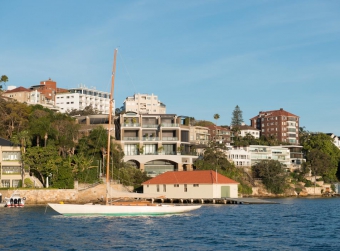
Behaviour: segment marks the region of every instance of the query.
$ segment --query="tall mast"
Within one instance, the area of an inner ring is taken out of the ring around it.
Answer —
[[[110,186],[109,170],[110,158],[110,145],[111,141],[110,136],[112,119],[113,101],[114,88],[114,84],[116,68],[116,58],[118,49],[115,49],[114,54],[114,59],[112,72],[111,83],[110,101],[109,108],[109,113],[108,120],[109,118],[108,125],[108,136],[107,155],[106,175],[107,190],[106,193],[106,205],[108,205],[108,197]]]

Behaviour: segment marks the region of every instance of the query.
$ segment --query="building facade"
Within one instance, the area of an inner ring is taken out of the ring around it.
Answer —
[[[110,97],[110,93],[106,92],[99,91],[95,89],[92,89],[82,86],[78,88],[69,89],[68,92],[60,93],[56,94],[56,106],[60,108],[60,112],[64,113],[73,109],[78,110],[82,110],[86,107],[91,105],[93,109],[98,111],[103,114],[109,114]],[[115,109],[115,103],[113,100],[113,112]]]
[[[239,183],[212,170],[199,170],[201,171],[185,172],[186,171],[178,172],[167,172],[160,175],[143,183],[143,189],[144,193],[161,194],[167,198],[198,199],[227,198],[238,198],[238,185]]]
[[[210,131],[210,141],[212,141],[217,142],[221,144],[230,145],[231,141],[231,132],[229,128],[213,125],[209,126],[208,127]]]
[[[240,136],[243,137],[247,137],[245,136],[250,135],[256,139],[258,139],[260,136],[260,130],[244,124],[239,126],[238,127],[240,132]]]
[[[0,177],[1,182],[0,184],[2,188],[6,188],[17,187],[21,186],[23,174],[21,159],[21,154],[20,147],[15,147],[8,141],[0,138],[0,168],[1,166]]]
[[[166,107],[159,99],[158,101],[158,96],[153,94],[134,94],[134,96],[128,97],[125,99],[124,104],[124,110],[127,112],[133,112],[141,114],[166,114]]]
[[[45,103],[51,105],[55,105],[56,98],[56,94],[65,92],[68,90],[61,88],[57,88],[57,82],[53,81],[50,77],[48,80],[42,81],[41,81],[39,85],[35,85],[30,87],[29,89],[32,91],[36,91],[43,95],[45,98]]]
[[[127,112],[119,116],[115,121],[115,140],[120,143],[125,155],[123,160],[135,166],[139,169],[147,172],[149,176],[154,177],[164,172],[169,171],[193,170],[193,163],[197,158],[196,154],[190,152],[189,127],[180,124],[181,118],[173,114],[140,114],[133,112]]]
[[[293,114],[286,111],[281,108],[280,110],[265,111],[265,112],[261,111],[258,115],[250,119],[252,127],[260,130],[262,135],[268,137],[276,137],[279,142],[285,142],[293,144],[299,144],[299,134],[298,136],[299,128],[299,117]]]

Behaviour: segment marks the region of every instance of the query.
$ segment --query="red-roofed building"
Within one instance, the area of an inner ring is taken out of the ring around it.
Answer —
[[[231,198],[238,198],[238,182],[235,181],[212,170],[200,170],[198,171],[170,171],[159,175],[143,183],[142,182],[144,193],[158,193],[163,195],[167,198],[186,199],[201,199],[224,198],[224,197]]]
[[[299,117],[280,108],[280,110],[264,111],[258,112],[260,114],[250,119],[252,127],[261,130],[261,136],[274,136],[281,142],[285,142],[293,144],[299,144],[299,138],[298,134],[299,130]]]
[[[28,89],[20,86],[20,87],[15,88],[10,90],[5,91],[3,94],[3,96],[16,100],[19,102],[24,103],[24,102],[28,103],[30,99],[30,94],[31,90]]]

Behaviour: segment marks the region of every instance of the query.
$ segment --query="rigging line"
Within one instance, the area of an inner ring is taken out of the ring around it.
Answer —
[[[118,56],[119,56],[123,64],[124,68],[127,73],[129,79],[132,85],[132,87],[134,91],[134,93],[137,93],[136,90],[134,83],[129,72],[123,59],[121,55],[122,55],[121,51]]]

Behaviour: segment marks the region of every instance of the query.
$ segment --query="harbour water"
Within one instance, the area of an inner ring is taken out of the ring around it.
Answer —
[[[66,217],[58,215],[51,209],[44,206],[27,206],[23,208],[0,208],[0,250],[7,250],[340,250],[340,198],[287,198],[274,200],[280,204],[242,205],[203,205],[201,209],[186,214],[167,216],[143,217]]]

